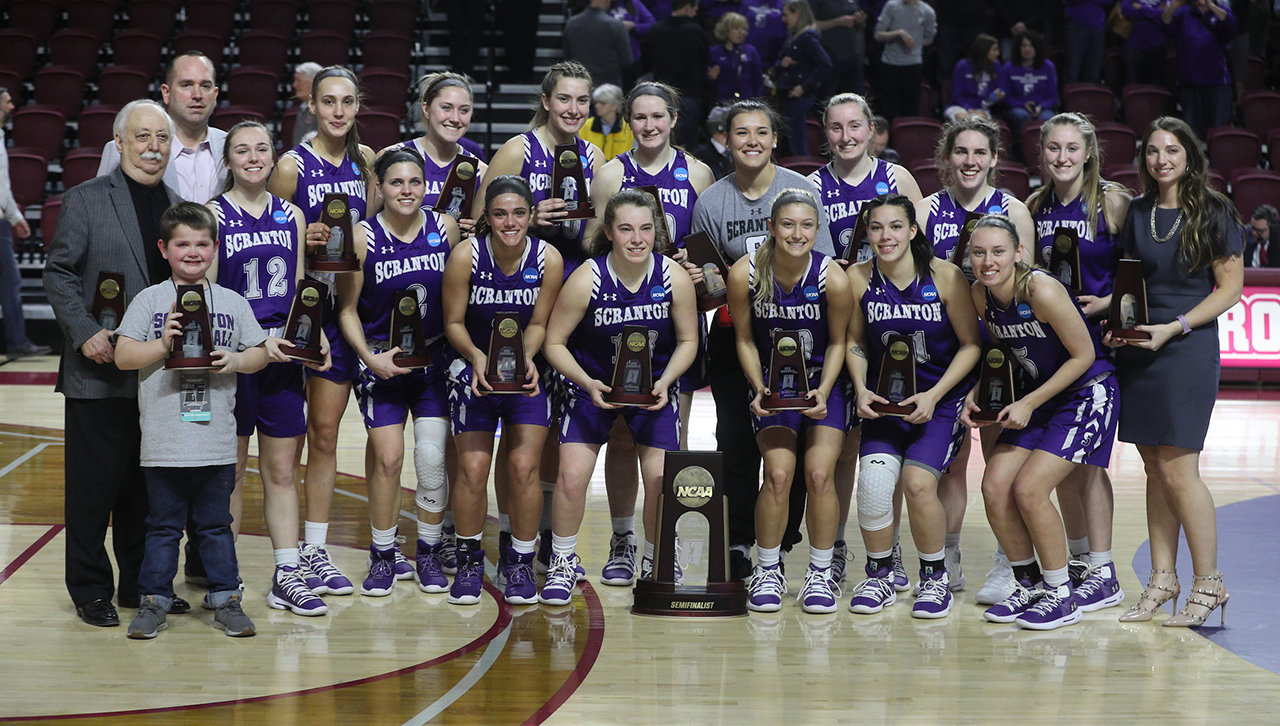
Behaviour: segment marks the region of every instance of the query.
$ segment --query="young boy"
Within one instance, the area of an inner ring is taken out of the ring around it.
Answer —
[[[150,505],[144,557],[139,578],[142,605],[128,629],[129,638],[148,639],[167,627],[166,612],[174,596],[172,581],[177,573],[179,544],[188,515],[195,526],[195,537],[209,577],[207,603],[215,608],[214,625],[235,638],[255,635],[254,625],[243,612],[229,508],[237,457],[236,421],[233,415],[237,382],[235,372],[253,373],[268,363],[267,339],[245,298],[208,281],[206,275],[216,251],[216,218],[207,207],[185,201],[169,208],[161,218],[159,249],[173,271],[170,280],[142,290],[129,306],[119,326],[115,360],[121,370],[139,370],[139,400],[143,469]],[[176,310],[178,285],[202,285],[211,326],[213,370],[167,370],[163,367],[176,338],[183,335]]]

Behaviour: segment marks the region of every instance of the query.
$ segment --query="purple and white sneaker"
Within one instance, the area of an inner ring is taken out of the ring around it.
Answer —
[[[299,568],[299,566],[276,566],[273,578],[273,585],[267,599],[270,607],[281,610],[289,610],[296,614],[304,616],[319,616],[328,612],[328,606],[308,588]]]
[[[483,592],[484,572],[484,549],[476,549],[467,557],[458,552],[457,570],[448,600],[449,603],[461,605],[471,605],[479,603]]]
[[[893,586],[896,592],[905,592],[912,589],[912,586],[904,566],[903,561],[900,544],[895,544],[892,549],[893,575]]]
[[[1082,583],[1074,590],[1079,609],[1083,612],[1092,612],[1118,605],[1124,598],[1124,594],[1117,580],[1113,563],[1108,563],[1097,567],[1091,566],[1087,569]]]
[[[786,576],[782,573],[779,563],[771,566],[758,565],[748,585],[748,608],[753,611],[760,612],[775,612],[781,610],[781,595],[788,591]]]
[[[449,581],[443,570],[439,555],[442,543],[430,545],[419,538],[417,545],[415,574],[420,588],[423,592],[432,593],[444,593],[449,591]]]
[[[456,574],[458,566],[458,554],[456,529],[452,527],[444,527],[442,531],[441,549],[440,556],[442,568],[445,573],[449,575]]]
[[[836,612],[838,608],[837,598],[838,594],[833,588],[831,568],[818,568],[810,564],[807,570],[804,582],[797,598],[804,612],[819,614]],[[835,585],[837,591],[839,586]]]
[[[1015,623],[1022,628],[1037,630],[1051,630],[1081,621],[1083,613],[1079,608],[1069,581],[1055,588],[1047,589],[1038,600],[1015,619]]]
[[[507,581],[504,592],[504,599],[508,604],[517,605],[533,605],[538,603],[539,597],[534,572],[534,553],[521,554],[509,549],[508,554],[509,560],[506,566],[506,573]]]
[[[377,597],[390,595],[396,579],[394,568],[395,562],[395,549],[379,550],[371,546],[368,563],[369,569],[369,574],[363,582],[360,591],[362,595]]]
[[[988,622],[1009,623],[1013,622],[1038,600],[1043,593],[1043,582],[1037,583],[1032,583],[1028,580],[1016,580],[1014,591],[1004,599],[984,611],[983,616]]]
[[[850,603],[849,611],[860,614],[875,614],[892,605],[896,602],[897,596],[893,578],[893,572],[891,568],[883,567],[873,571],[869,564],[865,570],[867,578],[858,585],[853,592]]]
[[[508,554],[512,537],[511,532],[499,532],[498,557],[496,569],[496,578],[494,583],[495,587],[503,588],[507,585],[509,559]]]
[[[926,619],[939,619],[948,615],[954,601],[951,591],[949,575],[946,570],[932,572],[928,574],[921,572],[917,595],[911,614],[913,618]]]
[[[300,543],[299,548],[300,563],[302,567],[304,580],[311,591],[317,595],[331,594],[336,595],[348,595],[354,592],[354,584],[334,566],[324,545]]]
[[[408,580],[413,578],[415,570],[414,565],[408,561],[403,554],[398,542],[393,547],[395,559],[394,566],[395,579],[400,580]]]
[[[567,605],[571,602],[574,590],[578,582],[576,568],[577,559],[576,553],[566,557],[553,553],[545,582],[539,597],[541,603],[552,606],[560,606]]]
[[[636,578],[636,565],[637,541],[634,532],[628,532],[624,534],[614,533],[611,538],[609,555],[602,572],[601,582],[606,585],[619,586],[629,586],[633,584]]]

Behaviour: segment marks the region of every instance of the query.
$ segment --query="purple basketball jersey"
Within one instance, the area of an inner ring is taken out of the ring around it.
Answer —
[[[611,383],[618,344],[627,325],[644,326],[650,330],[651,371],[655,382],[662,374],[676,345],[675,329],[670,316],[672,297],[670,269],[671,262],[659,253],[652,253],[650,271],[635,292],[630,291],[617,279],[607,254],[589,259],[585,264],[590,265],[592,276],[592,291],[588,307],[571,340],[576,358],[588,375],[607,384]]]
[[[1071,356],[1051,326],[1038,321],[1031,305],[1024,301],[1014,301],[1006,308],[1000,308],[988,289],[986,293],[985,322],[992,336],[1007,345],[1020,365],[1016,370],[1016,382],[1021,395],[1034,390],[1050,378]],[[1095,352],[1095,360],[1088,370],[1058,396],[1066,395],[1078,389],[1087,382],[1102,375],[1114,372],[1114,365],[1097,337],[1090,335]],[[1050,280],[1055,284],[1062,284],[1039,269],[1031,273],[1045,276],[1040,279],[1041,284]],[[1088,322],[1077,306],[1077,311],[1087,328]]]
[[[827,278],[832,266],[832,259],[816,251],[811,251],[808,267],[798,283],[791,290],[784,290],[775,279],[772,302],[758,302],[753,299],[758,282],[754,255],[751,259],[749,276],[752,299],[752,333],[761,357],[761,364],[767,376],[770,363],[773,332],[779,330],[795,331],[800,339],[800,346],[806,365],[810,386],[815,387],[819,383],[829,337],[829,327],[826,315],[827,304],[826,291]],[[836,268],[836,274],[843,274]]]
[[[328,193],[348,193],[353,224],[364,218],[366,210],[366,182],[356,163],[345,155],[337,167],[319,156],[308,141],[285,153],[296,161],[297,169],[297,184],[292,202],[301,209],[307,223],[319,221],[324,195]]]
[[[971,282],[975,279],[968,258],[968,250],[965,251],[965,260],[953,260],[954,252],[967,211],[976,211],[983,214],[995,214],[1008,215],[1008,201],[1010,197],[998,189],[992,188],[986,198],[973,210],[966,210],[953,198],[948,189],[944,189],[929,196],[929,218],[924,230],[926,238],[932,243],[936,257],[950,261],[960,267]]]
[[[522,330],[527,327],[539,295],[545,269],[545,243],[534,237],[528,237],[525,253],[517,270],[511,275],[506,275],[494,261],[489,238],[471,239],[472,259],[469,298],[464,322],[473,343],[482,350],[487,351],[495,314],[506,312],[519,312],[519,323]]]
[[[917,391],[927,391],[937,384],[960,348],[960,343],[947,315],[947,311],[931,275],[914,279],[906,289],[900,290],[879,272],[877,261],[873,266],[868,286],[861,299],[861,307],[865,321],[865,333],[868,356],[868,385],[874,388],[890,335],[899,334],[911,338],[916,370]],[[972,385],[973,381],[970,375],[941,398],[945,400],[955,395],[963,395]]]
[[[658,188],[671,242],[675,248],[683,248],[685,236],[689,233],[692,219],[693,208],[698,195],[691,182],[687,158],[683,151],[677,149],[670,164],[656,174],[649,174],[643,170],[628,151],[618,157],[624,166],[623,188],[654,186]]]
[[[225,194],[213,200],[218,222],[219,249],[218,284],[240,293],[249,302],[260,325],[265,328],[281,327],[286,324],[294,295],[298,256],[297,221],[289,204],[270,194],[269,202],[261,217],[256,218],[239,207]]]
[[[1074,229],[1078,234],[1080,258],[1080,289],[1083,294],[1101,296],[1109,295],[1113,286],[1115,273],[1121,254],[1121,249],[1117,241],[1108,231],[1105,214],[1099,210],[1096,228],[1092,231],[1088,229],[1088,217],[1083,194],[1064,206],[1051,191],[1049,196],[1034,217],[1039,253],[1039,261],[1044,267],[1049,265],[1053,239],[1056,229],[1063,227]]]
[[[850,254],[850,259],[860,262],[870,258],[873,252],[866,240],[852,240],[858,216],[864,203],[881,195],[899,192],[892,165],[880,159],[875,159],[872,171],[857,185],[851,185],[835,175],[832,164],[825,166],[809,175],[808,179],[818,187],[828,220],[836,257],[843,257],[851,244],[857,244],[856,254]]]
[[[453,161],[439,167],[425,151],[420,139],[414,139],[402,144],[401,147],[413,149],[423,156],[424,162],[424,174],[425,192],[422,204],[422,208],[426,210],[432,209],[437,201],[453,165]],[[479,160],[459,147],[458,154],[471,159],[478,172],[479,168]],[[465,218],[470,216],[471,210],[467,209],[462,211]]]
[[[381,214],[361,223],[365,230],[368,242],[364,269],[364,279],[358,304],[358,312],[366,338],[373,340],[388,340],[394,291],[404,289],[411,290],[417,295],[425,341],[434,359],[444,345],[442,299],[443,270],[450,251],[448,239],[443,232],[441,216],[435,212],[423,211],[423,227],[412,241],[406,242],[394,237],[382,223]]]
[[[554,149],[548,149],[534,131],[523,133],[524,156],[520,175],[529,181],[534,197],[535,204],[552,196],[551,184],[553,166],[556,162],[553,156]],[[553,232],[545,236],[545,241],[551,244],[561,253],[564,260],[564,272],[566,279],[573,270],[587,258],[582,243],[586,220],[574,220],[554,225]],[[594,174],[588,142],[577,138],[577,144],[587,189],[578,190],[578,200],[589,200],[589,190]]]

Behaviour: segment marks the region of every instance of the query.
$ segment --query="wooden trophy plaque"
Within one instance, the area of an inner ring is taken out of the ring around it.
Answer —
[[[109,272],[103,271],[99,275],[91,313],[94,318],[103,329],[110,331],[116,330],[125,310],[124,277],[122,273]]]
[[[436,211],[450,216],[457,220],[470,217],[477,184],[477,159],[460,153],[454,160],[444,184],[433,208]]]
[[[578,152],[576,143],[555,146],[551,193],[552,197],[562,199],[566,201],[565,214],[559,221],[568,221],[595,218],[594,209],[590,201],[583,169],[583,162]]]
[[[393,293],[390,333],[388,348],[400,347],[401,351],[393,356],[393,363],[400,368],[419,368],[431,365],[432,359],[426,347],[421,314],[419,310],[419,303],[415,292],[411,290],[398,290]]]
[[[668,451],[665,456],[663,489],[658,498],[657,512],[658,534],[655,540],[654,580],[636,580],[632,613],[642,615],[688,617],[734,617],[747,615],[747,593],[744,581],[729,579],[728,514],[723,492],[722,452]],[[706,586],[687,586],[675,583],[677,553],[675,545],[678,520],[688,512],[697,512],[707,519],[709,528],[708,547],[708,576]]]
[[[855,226],[841,235],[839,242],[844,248],[841,258],[847,262],[852,263],[862,262],[874,255],[868,244],[863,245],[867,238],[867,212],[864,204],[862,210],[858,213]]]
[[[771,411],[805,410],[813,407],[814,403],[807,396],[809,389],[806,363],[800,335],[797,331],[775,330],[772,335],[771,354],[767,386],[770,393],[761,399],[761,408]]]
[[[645,326],[625,326],[619,339],[616,353],[614,374],[610,383],[611,391],[603,394],[602,398],[607,402],[618,405],[648,407],[656,404],[659,398],[653,391],[650,340],[650,331]]]
[[[1078,233],[1075,229],[1066,227],[1058,227],[1054,233],[1049,258],[1049,272],[1063,284],[1073,296],[1081,293],[1081,277],[1079,239]]]
[[[984,215],[979,212],[967,211],[957,236],[957,241],[950,254],[949,261],[961,268],[970,282],[975,279],[968,253],[969,240],[977,223]]]
[[[1118,263],[1107,324],[1108,330],[1114,338],[1134,340],[1148,340],[1152,337],[1149,332],[1135,330],[1136,325],[1145,325],[1149,323],[1145,281],[1141,260],[1123,259]]]
[[[500,312],[495,315],[487,357],[487,364],[484,376],[493,394],[516,394],[525,392],[527,369],[519,312]]]
[[[324,364],[321,340],[321,303],[327,291],[325,284],[305,277],[298,284],[283,333],[284,342],[281,346],[281,353],[296,361]]]
[[[912,342],[910,336],[891,334],[882,361],[875,393],[890,402],[886,404],[877,402],[870,403],[872,410],[888,415],[897,416],[906,416],[915,411],[915,406],[902,406],[901,402],[916,394],[915,360],[912,351]]]
[[[1013,360],[1007,347],[1002,343],[993,340],[984,343],[982,358],[979,367],[978,391],[976,401],[981,410],[970,414],[970,419],[975,422],[992,423],[996,421],[1001,411],[1016,400],[1013,373]]]
[[[697,232],[685,235],[684,244],[688,261],[703,270],[705,280],[695,285],[699,313],[714,310],[727,303],[727,280],[729,268],[720,252],[705,232]]]
[[[181,327],[181,332],[173,341],[170,353],[165,362],[165,369],[213,369],[214,365],[211,319],[202,285],[177,285],[177,310],[180,314],[178,321]]]
[[[354,250],[353,226],[349,203],[349,196],[344,193],[326,193],[322,202],[320,222],[329,228],[329,238],[324,246],[316,248],[308,258],[308,268],[315,271],[337,273],[359,271],[359,263]]]

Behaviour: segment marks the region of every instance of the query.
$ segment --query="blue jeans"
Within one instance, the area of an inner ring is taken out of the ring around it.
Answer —
[[[1006,113],[1006,119],[1014,136],[1018,136],[1023,124],[1033,119],[1025,107],[1010,107]],[[1049,108],[1042,108],[1040,114],[1034,118],[1038,121],[1044,121],[1048,120],[1054,116],[1055,112]]]
[[[11,227],[7,221],[0,219],[0,311],[3,315],[6,349],[11,354],[30,344],[25,332],[25,322],[21,296],[21,275],[13,249]]]
[[[808,112],[815,104],[815,97],[808,95],[797,98],[786,96],[782,99],[781,110],[787,129],[791,156],[809,156],[806,123]]]
[[[235,464],[198,467],[142,467],[149,498],[145,552],[139,578],[139,590],[142,595],[174,596],[172,583],[178,571],[179,547],[184,527],[190,519],[207,575],[210,594],[238,590],[238,566],[231,529],[230,496],[234,486]]]
[[[1100,82],[1105,49],[1105,30],[1096,31],[1077,24],[1068,22],[1065,31],[1066,64],[1065,75],[1065,83],[1085,82],[1096,83]]]

